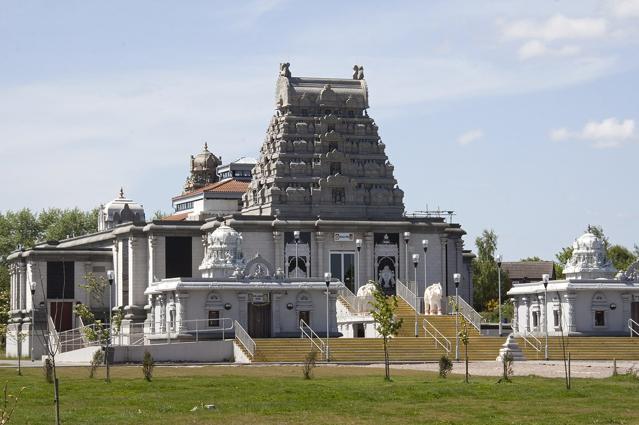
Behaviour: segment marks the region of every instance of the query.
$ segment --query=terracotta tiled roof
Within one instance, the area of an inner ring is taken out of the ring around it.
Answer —
[[[199,189],[174,197],[173,200],[179,199],[187,197],[206,192],[223,192],[230,193],[228,192],[242,193],[246,192],[249,185],[249,181],[243,181],[232,179],[228,179],[226,180],[209,184]]]
[[[165,217],[164,217],[160,220],[165,221],[183,221],[187,219],[189,213],[187,212],[185,213],[180,213]]]

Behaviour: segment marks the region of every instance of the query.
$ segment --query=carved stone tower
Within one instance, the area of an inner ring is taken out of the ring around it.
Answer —
[[[367,115],[368,92],[362,66],[354,66],[353,79],[335,79],[300,77],[291,77],[289,63],[281,64],[276,90],[276,112],[271,120],[258,162],[253,170],[253,179],[243,199],[243,214],[276,215],[283,218],[313,219],[319,216],[323,218],[396,219],[404,213],[403,191],[399,188],[378,133],[376,123]]]
[[[218,177],[216,173],[216,168],[221,164],[221,160],[208,150],[208,146],[205,142],[203,151],[195,156],[191,156],[190,165],[190,175],[187,179],[184,188],[184,193],[187,193],[203,187],[208,184],[218,182]]]

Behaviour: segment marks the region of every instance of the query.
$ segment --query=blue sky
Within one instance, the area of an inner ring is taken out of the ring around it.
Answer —
[[[535,255],[550,259],[563,246],[570,244],[589,224],[600,224],[613,242],[629,246],[639,242],[639,203],[637,180],[639,141],[637,92],[639,77],[639,0],[597,1],[534,1],[325,2],[265,1],[230,2],[200,1],[0,1],[0,173],[0,210],[56,206],[90,208],[112,199],[123,185],[127,195],[144,204],[148,214],[156,210],[170,211],[170,197],[179,193],[188,171],[189,155],[199,152],[204,141],[225,160],[257,155],[274,107],[274,90],[279,62],[290,62],[293,75],[350,77],[353,64],[363,64],[370,91],[371,115],[377,122],[409,210],[451,209],[468,233],[465,247],[474,249],[474,238],[488,227],[499,234],[499,250],[508,261]]]

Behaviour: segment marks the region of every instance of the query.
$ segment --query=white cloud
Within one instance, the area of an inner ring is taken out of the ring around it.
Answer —
[[[457,144],[464,146],[483,138],[484,135],[482,129],[474,129],[461,134],[457,139]]]
[[[519,58],[522,60],[526,60],[538,57],[547,56],[570,56],[578,54],[581,49],[577,46],[572,46],[570,45],[559,48],[552,48],[543,43],[538,40],[531,40],[521,46],[518,52]]]
[[[591,121],[585,124],[581,131],[574,132],[565,128],[553,129],[550,133],[551,140],[560,141],[575,139],[576,140],[583,140],[591,142],[593,147],[598,148],[609,148],[618,147],[626,143],[635,139],[635,123],[633,119],[626,119],[622,121],[616,118],[607,118],[600,122],[595,121]]]
[[[616,0],[612,2],[612,8],[613,14],[617,17],[622,18],[626,18],[639,17],[639,0]]]
[[[602,18],[569,18],[560,14],[556,14],[542,22],[538,22],[530,20],[520,20],[505,24],[503,28],[503,35],[508,39],[536,39],[550,41],[573,39],[589,39],[602,37],[607,34],[608,25],[606,20]]]

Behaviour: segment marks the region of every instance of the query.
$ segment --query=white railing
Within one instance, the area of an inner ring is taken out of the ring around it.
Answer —
[[[639,323],[638,323],[632,319],[628,319],[628,326],[630,333],[630,337],[633,337],[633,334],[636,334],[638,337],[639,335],[639,330],[638,332],[639,327]]]
[[[304,320],[300,319],[299,327],[301,332],[301,338],[308,338],[311,343],[311,347],[315,346],[319,352],[324,353],[326,348],[326,344]]]
[[[415,311],[420,312],[420,300],[417,296],[409,287],[404,284],[399,280],[396,280],[396,294],[412,307]]]
[[[459,309],[459,313],[463,315],[466,320],[471,324],[479,331],[481,331],[481,324],[483,320],[480,314],[470,305],[462,298],[458,297],[459,301],[459,305],[457,308]],[[455,296],[449,296],[448,299],[449,305],[455,306]]]
[[[374,300],[372,296],[357,296],[350,291],[351,290],[344,286],[338,290],[338,295],[345,301],[348,306],[350,311],[355,314],[366,314],[370,313],[371,307],[370,303]]]
[[[46,318],[48,318],[48,336],[50,351],[53,353],[59,353],[61,349],[59,335],[56,328],[54,323],[50,315]]]
[[[452,349],[452,345],[449,339],[444,336],[435,326],[426,319],[423,319],[423,328],[426,333],[432,338],[433,338],[435,342],[435,346],[439,345],[449,354]],[[428,329],[429,325],[433,332]]]
[[[234,321],[235,335],[236,339],[242,344],[249,354],[253,357],[255,356],[256,347],[256,343],[250,336],[246,330],[236,321]]]
[[[155,340],[166,338],[169,341],[176,338],[180,335],[190,335],[195,338],[195,342],[199,342],[202,339],[215,339],[220,336],[222,340],[226,339],[227,334],[234,329],[234,322],[232,318],[225,317],[214,319],[196,319],[184,320],[177,323],[179,329],[169,329],[168,324],[166,330],[161,331],[158,326],[147,328],[147,336]],[[141,338],[143,342],[144,339],[144,330],[142,329]],[[131,345],[135,345],[132,340]]]
[[[144,345],[145,339],[144,323],[132,323],[125,326],[120,326],[120,330],[116,331],[112,329],[112,345],[128,346],[135,345]],[[171,335],[166,335],[169,340]]]
[[[542,350],[543,345],[541,341],[531,333],[523,332],[524,333],[520,333],[521,338],[524,340],[525,344],[530,345],[537,353],[538,355]]]
[[[95,323],[90,325],[85,325],[65,331],[57,332],[55,337],[58,341],[58,353],[62,353],[92,346],[100,345],[101,342],[98,335],[98,340],[90,340],[87,333],[96,333]]]

